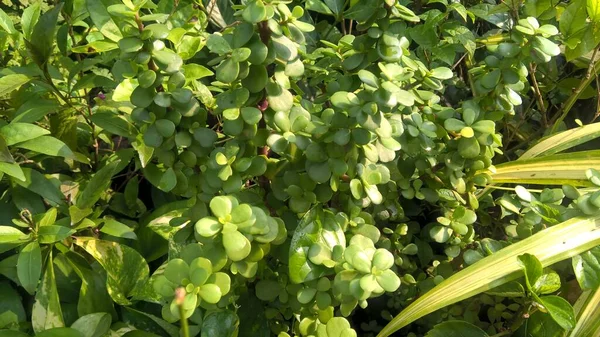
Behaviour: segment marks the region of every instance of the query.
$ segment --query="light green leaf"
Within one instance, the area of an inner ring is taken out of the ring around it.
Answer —
[[[16,163],[0,162],[0,173],[5,173],[15,178],[20,181],[25,181],[26,179],[24,175],[24,173],[20,166]]]
[[[61,226],[57,225],[48,225],[39,227],[38,232],[38,241],[43,244],[54,243],[63,240],[69,236],[75,233],[75,230],[68,227]]]
[[[103,337],[110,329],[112,319],[110,314],[106,313],[93,313],[81,317],[76,320],[70,327],[80,332],[83,337]]]
[[[322,265],[317,265],[309,260],[308,251],[313,244],[320,244],[325,248],[332,250],[337,245],[344,247],[346,246],[346,239],[341,227],[335,218],[334,214],[328,210],[324,210],[319,207],[314,207],[300,220],[290,244],[289,257],[289,272],[290,280],[295,283],[301,283],[316,279],[333,271]]]
[[[78,331],[72,328],[62,327],[58,328],[54,328],[43,331],[36,333],[36,337],[83,337],[83,335]]]
[[[544,155],[550,155],[564,151],[597,138],[600,137],[600,123],[593,123],[554,134],[547,137],[543,138],[518,158],[518,160],[523,160],[541,156]]]
[[[50,131],[33,124],[27,123],[11,123],[0,128],[0,136],[4,137],[4,139],[8,145],[13,145],[19,143],[28,141],[38,137],[50,134]]]
[[[133,229],[126,225],[111,218],[104,219],[104,224],[101,228],[100,231],[106,234],[113,235],[111,236],[119,237],[136,240],[137,238],[136,234],[133,231]]]
[[[584,290],[591,289],[596,289],[600,287],[600,247],[595,247],[590,250],[579,255],[573,257],[572,262],[573,269],[581,288]]]
[[[42,271],[42,256],[40,247],[37,242],[31,242],[20,251],[17,263],[17,272],[19,281],[25,290],[32,295],[35,293]]]
[[[85,250],[100,263],[107,273],[107,288],[110,295],[116,303],[123,305],[127,305],[131,304],[127,297],[134,296],[136,291],[140,289],[148,279],[149,272],[149,268],[143,257],[136,251],[130,247],[109,241],[98,240],[91,238],[77,237],[74,243]]]
[[[592,22],[596,23],[596,24],[600,22],[600,1],[596,0],[587,0],[586,7],[588,15]]]
[[[29,235],[23,233],[19,230],[16,228],[8,226],[0,226],[0,243],[19,243],[23,242],[29,238]]]
[[[74,153],[71,150],[65,143],[58,139],[51,136],[42,136],[14,145],[17,147],[26,149],[43,154],[62,157],[70,159],[74,159],[75,157]]]
[[[0,77],[0,97],[7,95],[13,91],[16,90],[30,80],[30,77],[22,74],[11,74]]]
[[[23,14],[21,18],[21,25],[23,33],[25,39],[30,40],[33,29],[39,18],[41,13],[40,2],[35,2],[27,7],[27,8],[23,10]]]
[[[104,36],[113,41],[117,42],[123,37],[117,25],[113,20],[108,12],[107,8],[102,1],[96,0],[85,0],[86,5],[91,19],[94,24]]]
[[[0,28],[1,28],[5,31],[10,34],[16,34],[17,32],[15,29],[11,19],[1,7],[0,9]]]

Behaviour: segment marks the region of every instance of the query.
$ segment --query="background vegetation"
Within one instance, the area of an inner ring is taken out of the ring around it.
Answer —
[[[508,0],[504,1],[286,0],[209,1],[171,0],[2,0],[0,27],[0,336],[147,337],[152,336],[251,337],[452,336],[600,336],[600,161],[599,86],[600,1]]]

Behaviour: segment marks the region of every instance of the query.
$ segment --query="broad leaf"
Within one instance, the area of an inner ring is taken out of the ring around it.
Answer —
[[[50,131],[33,124],[27,123],[11,123],[0,128],[0,136],[2,136],[8,145],[12,145],[30,140],[45,135],[50,134]]]
[[[63,3],[59,3],[41,16],[33,29],[31,36],[31,40],[27,44],[32,53],[33,59],[42,67],[48,60],[52,52],[54,44],[56,28],[59,14],[63,6]]]
[[[105,166],[96,173],[89,181],[86,185],[83,191],[78,194],[76,205],[82,209],[92,207],[100,198],[109,186],[113,175],[117,173],[116,170],[120,162],[119,159]]]
[[[239,323],[239,319],[235,312],[228,310],[227,311],[213,312],[204,318],[202,325],[201,336],[204,337],[233,337],[237,335],[237,332]]]
[[[424,336],[429,337],[488,337],[488,334],[476,326],[466,322],[462,321],[447,321],[437,325]]]
[[[575,318],[574,311],[569,302],[561,297],[553,295],[541,297],[540,296],[539,301],[545,308],[557,324],[559,324],[563,329],[568,330],[572,329],[575,325]]]
[[[70,327],[80,332],[83,337],[103,337],[110,329],[112,319],[110,314],[106,313],[93,313],[81,317],[76,320]]]
[[[583,290],[592,289],[596,289],[600,287],[600,246],[593,248],[590,250],[579,255],[573,257],[572,262],[572,266],[580,286]]]
[[[48,201],[51,205],[55,206],[63,204],[65,198],[61,191],[44,176],[44,175],[37,171],[30,168],[22,168],[25,180],[21,181],[19,179],[13,181],[23,187],[41,196]]]
[[[130,247],[109,241],[98,240],[91,238],[76,238],[74,243],[85,250],[101,264],[107,273],[107,288],[110,295],[116,303],[123,305],[128,305],[132,303],[127,298],[133,296],[138,288],[141,288],[148,279],[149,272],[149,268],[143,257],[136,251]]]
[[[71,149],[63,142],[55,137],[49,136],[40,136],[22,143],[17,144],[14,146],[21,148],[27,149],[36,152],[52,156],[56,156],[63,157],[70,159],[75,159],[75,156]]]
[[[97,270],[93,270],[84,258],[76,253],[70,251],[65,254],[68,261],[82,281],[77,306],[77,313],[81,316],[99,312],[110,312],[116,317],[112,300],[109,295],[106,286],[106,275]]]
[[[37,242],[32,242],[25,246],[19,254],[19,257],[17,263],[17,272],[19,281],[28,293],[34,294],[37,288],[38,282],[40,278],[42,270],[42,256],[40,247]]]
[[[85,0],[86,5],[93,23],[104,36],[113,41],[117,42],[122,38],[122,34],[117,25],[113,20],[108,12],[107,8],[103,1],[97,0]]]
[[[18,229],[13,227],[7,226],[0,226],[0,243],[21,243],[28,239],[29,235],[22,232]]]
[[[109,112],[97,112],[90,117],[91,121],[103,129],[113,134],[124,137],[135,137],[137,132],[135,127],[125,119],[121,117],[116,114]]]
[[[32,322],[33,330],[38,334],[45,330],[65,326],[57,288],[54,270],[54,266],[52,256],[52,252],[51,250],[47,261],[44,274],[38,289],[36,293],[35,300],[32,311]]]
[[[7,95],[13,91],[17,89],[30,80],[28,76],[21,74],[11,74],[0,77],[0,97]]]

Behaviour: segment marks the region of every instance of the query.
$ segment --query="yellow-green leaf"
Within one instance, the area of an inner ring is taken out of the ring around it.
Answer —
[[[594,139],[600,137],[600,123],[595,123],[586,125],[568,130],[546,137],[542,139],[528,150],[520,156],[518,160],[524,160],[545,155],[550,155],[561,152],[573,147]]]
[[[379,333],[378,337],[388,336],[399,329],[432,312],[503,284],[523,276],[517,257],[525,253],[535,255],[545,267],[565,259],[570,258],[600,244],[600,214],[588,217],[577,217],[544,230],[528,238],[507,247],[483,259],[453,275],[422,296],[406,308],[397,316]]]
[[[123,305],[127,305],[131,304],[128,297],[135,295],[136,290],[141,289],[147,280],[149,273],[149,268],[143,257],[135,250],[125,245],[110,241],[99,240],[92,238],[79,237],[73,242],[85,250],[100,263],[107,273],[107,288],[110,295],[116,303]]]
[[[492,178],[494,184],[508,183],[519,184],[528,184],[559,185],[568,184],[576,186],[592,186],[585,174],[585,171],[590,168],[600,169],[600,150],[592,150],[573,153],[559,154],[504,163],[491,168],[487,172]]]

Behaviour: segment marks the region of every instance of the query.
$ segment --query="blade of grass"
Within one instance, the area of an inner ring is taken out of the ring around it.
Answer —
[[[572,153],[558,154],[536,158],[520,160],[501,164],[484,172],[491,176],[494,184],[512,183],[517,184],[530,184],[557,185],[570,184],[576,186],[593,186],[586,177],[585,171],[590,168],[600,169],[600,150],[591,150]]]
[[[516,160],[520,161],[544,155],[552,155],[566,150],[594,139],[600,137],[600,123],[595,123],[586,125],[568,130],[543,138],[523,154]]]
[[[574,329],[570,333],[569,337],[596,337],[600,336],[600,288],[595,290],[589,290],[584,292],[577,301],[575,305],[575,309],[577,313],[577,323]]]
[[[453,275],[413,302],[383,328],[377,337],[385,337],[416,320],[430,313],[442,308],[521,277],[522,273],[517,257],[525,253],[533,254],[540,260],[543,266],[548,266],[565,259],[570,258],[600,244],[600,214],[592,216],[574,218],[544,230],[528,238],[509,246]]]

